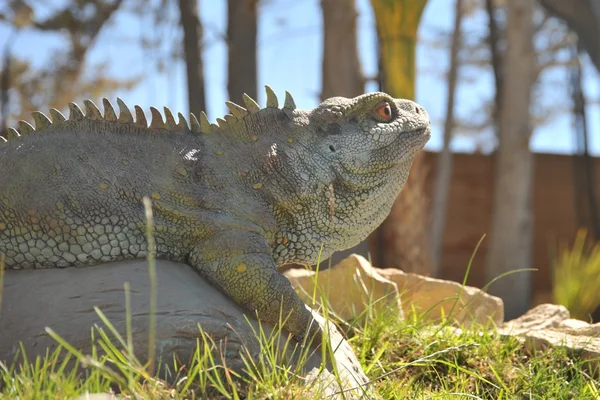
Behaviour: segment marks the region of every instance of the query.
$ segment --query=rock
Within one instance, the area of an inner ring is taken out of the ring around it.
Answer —
[[[555,329],[543,329],[531,331],[524,335],[526,349],[532,353],[554,347],[562,347],[567,349],[567,353],[572,357],[575,356],[587,362],[588,369],[598,374],[600,367],[600,338],[566,333]]]
[[[316,296],[317,303],[323,295],[327,300],[329,309],[346,321],[362,315],[371,303],[371,310],[376,310],[390,304],[402,312],[399,302],[398,289],[394,283],[380,276],[364,257],[354,254],[343,260],[332,268],[318,272],[304,269],[290,269],[283,273],[289,279],[296,290],[306,303],[312,304],[312,297],[315,290],[315,281],[317,285]],[[375,300],[383,298],[387,299],[373,304]]]
[[[408,273],[395,269],[376,269],[377,273],[396,284],[400,293],[402,305],[405,315],[409,315],[414,310],[428,320],[437,321],[444,317],[449,317],[452,311],[451,318],[461,326],[469,326],[474,322],[485,326],[491,321],[500,326],[504,319],[504,309],[502,300],[497,297],[490,295],[475,287],[463,286],[456,282],[432,278],[412,273]]]
[[[350,320],[364,313],[370,303],[374,309],[390,305],[397,308],[401,316],[412,313],[413,308],[419,313],[425,313],[424,318],[437,322],[444,314],[447,318],[460,292],[460,301],[456,306],[453,313],[453,319],[461,325],[467,326],[474,322],[486,325],[490,320],[497,324],[502,324],[504,316],[502,300],[473,287],[462,287],[459,283],[430,278],[411,273],[405,273],[396,269],[383,269],[375,268],[362,256],[353,254],[329,269],[317,272],[303,269],[290,269],[284,273],[292,283],[305,302],[310,304],[315,287],[315,278],[317,283],[317,301],[323,294],[328,300],[328,307],[343,319]],[[385,298],[385,302],[381,301],[372,304],[375,300]]]
[[[514,336],[521,335],[533,330],[539,330],[558,326],[561,322],[570,318],[570,313],[564,306],[551,304],[541,304],[520,317],[505,323],[499,331],[505,334]]]
[[[18,348],[18,341],[22,340],[29,359],[45,353],[47,348],[56,348],[56,343],[45,331],[45,327],[50,327],[67,341],[87,355],[91,353],[90,327],[96,324],[104,326],[94,310],[94,305],[100,309],[124,337],[126,324],[124,282],[130,283],[133,344],[138,356],[143,362],[147,346],[148,334],[148,305],[150,284],[146,263],[143,259],[109,263],[93,267],[6,271],[0,314],[0,361],[11,363]],[[164,360],[173,360],[174,355],[186,362],[194,353],[199,332],[198,325],[222,347],[228,366],[235,369],[243,367],[239,354],[245,346],[255,359],[262,351],[252,329],[259,330],[259,324],[251,315],[247,315],[251,325],[246,322],[244,311],[185,264],[157,260],[157,267],[156,354]],[[343,382],[342,389],[366,384],[367,378],[350,346],[330,323],[332,330],[330,338],[331,346],[335,350],[334,359]],[[320,351],[311,355],[305,367],[307,373],[321,365]],[[261,325],[267,336],[271,334],[271,326],[265,323]],[[324,318],[313,312],[321,326],[325,326]],[[283,334],[278,340],[283,347],[287,335]]]
[[[573,319],[569,318],[559,322],[557,328],[562,331],[567,332],[579,332],[583,330],[587,330],[593,326],[588,323],[581,320]]]
[[[533,353],[555,347],[565,348],[570,357],[577,357],[585,361],[590,372],[600,376],[600,324],[589,324],[583,321],[570,318],[570,313],[564,306],[551,304],[541,304],[517,319],[505,323],[503,327],[498,330],[500,334],[505,335],[516,336],[522,339],[528,351]]]

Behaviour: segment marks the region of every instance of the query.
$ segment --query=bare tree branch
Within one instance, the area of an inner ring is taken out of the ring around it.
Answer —
[[[573,0],[569,1],[561,0],[540,0],[540,3],[551,13],[566,21],[569,27],[579,36],[582,46],[587,52],[598,71],[600,71],[600,31],[600,5],[597,0]]]

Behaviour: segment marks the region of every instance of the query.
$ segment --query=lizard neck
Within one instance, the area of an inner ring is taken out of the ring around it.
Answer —
[[[396,169],[393,174],[382,174],[372,181],[370,185],[361,190],[347,188],[338,180],[334,180],[315,191],[311,200],[288,205],[276,205],[273,209],[273,213],[276,217],[279,229],[275,239],[273,254],[277,264],[296,263],[311,265],[329,258],[333,252],[351,248],[367,238],[383,221],[389,214],[394,201],[402,189],[408,174],[398,174]]]

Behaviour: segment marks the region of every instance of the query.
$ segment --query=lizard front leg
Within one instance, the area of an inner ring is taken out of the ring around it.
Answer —
[[[295,291],[287,278],[278,273],[266,238],[255,232],[249,231],[229,231],[218,233],[194,246],[189,256],[189,263],[206,278],[240,306],[254,315],[258,314],[259,319],[277,325],[280,321],[285,321],[284,327],[299,341],[306,338],[316,344],[320,343],[321,338],[319,325],[313,318],[311,313]]]

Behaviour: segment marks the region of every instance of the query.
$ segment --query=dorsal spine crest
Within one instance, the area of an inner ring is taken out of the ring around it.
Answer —
[[[267,108],[261,108],[256,101],[246,94],[242,95],[245,107],[229,101],[225,103],[231,113],[216,120],[217,124],[210,123],[205,113],[201,112],[199,121],[194,114],[190,113],[190,124],[182,114],[178,112],[178,123],[169,108],[164,107],[164,119],[160,111],[154,107],[150,107],[151,121],[149,126],[144,112],[138,105],[134,105],[134,114],[121,98],[116,98],[119,111],[118,117],[113,106],[107,98],[102,99],[104,115],[92,100],[87,99],[83,101],[85,112],[75,103],[69,103],[69,117],[67,118],[57,109],[51,108],[49,112],[51,119],[39,111],[31,112],[35,127],[26,121],[18,121],[18,129],[9,128],[7,138],[0,142],[5,142],[36,131],[43,131],[59,127],[64,124],[82,120],[114,122],[133,126],[145,129],[156,129],[168,131],[189,131],[193,133],[201,133],[222,132],[228,130],[231,126],[248,117],[268,109],[279,108],[279,102],[275,93],[269,86],[265,86],[267,98]],[[291,94],[287,91],[283,111],[289,111],[297,108]]]

